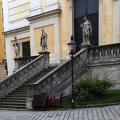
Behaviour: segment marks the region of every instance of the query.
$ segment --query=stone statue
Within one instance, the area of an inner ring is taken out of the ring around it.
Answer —
[[[90,45],[90,40],[89,39],[92,34],[92,26],[90,20],[89,22],[86,15],[84,18],[84,22],[79,26],[82,28],[82,33],[83,41],[82,45]]]
[[[14,58],[20,58],[20,41],[16,38],[18,37],[14,37],[15,42],[13,44],[16,57]]]
[[[47,48],[48,50],[47,43],[47,35],[44,31],[44,28],[42,28],[42,33],[41,37],[40,44],[42,48],[42,51],[46,51]]]

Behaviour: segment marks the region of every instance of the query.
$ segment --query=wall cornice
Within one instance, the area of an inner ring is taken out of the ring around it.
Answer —
[[[48,18],[52,18],[59,15],[60,14],[62,10],[60,9],[55,9],[57,10],[53,10],[48,12],[43,13],[33,16],[26,18],[30,23],[39,19],[40,21],[40,19],[43,20]]]
[[[3,33],[3,34],[5,37],[11,35],[9,36],[14,35],[15,35],[19,33],[21,33],[25,31],[30,31],[30,26],[24,26],[26,27],[22,27],[17,29],[11,30],[4,32]]]

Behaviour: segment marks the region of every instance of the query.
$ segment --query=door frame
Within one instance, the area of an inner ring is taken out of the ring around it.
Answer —
[[[103,23],[104,17],[104,7],[103,9],[104,4],[103,0],[98,0],[98,14],[99,12],[98,17],[98,27],[99,25],[98,30],[98,46],[102,44],[103,44],[103,33],[104,35],[103,31],[104,31],[103,25],[104,21]],[[74,0],[68,0],[68,15],[69,19],[68,17],[69,21],[68,26],[69,34],[67,35],[69,35],[68,37],[69,39],[72,34],[74,37],[74,31],[75,33],[74,28]]]

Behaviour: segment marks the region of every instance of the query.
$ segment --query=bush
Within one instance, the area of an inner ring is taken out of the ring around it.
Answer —
[[[100,97],[104,95],[105,91],[109,89],[111,87],[113,87],[113,84],[110,79],[105,78],[101,80],[100,81],[98,77],[94,77],[96,78],[82,78],[78,81],[75,83],[75,91],[77,92],[77,96],[76,99],[80,101],[85,101],[83,100],[87,101],[85,100],[95,99]]]

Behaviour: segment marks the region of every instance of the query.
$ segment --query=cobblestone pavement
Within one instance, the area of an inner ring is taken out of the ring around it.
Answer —
[[[91,108],[77,109],[73,110],[57,111],[13,111],[7,110],[9,111],[4,110],[0,110],[0,120],[120,120],[120,105],[115,105],[117,106],[112,106],[97,108]]]

